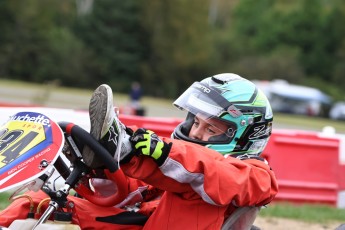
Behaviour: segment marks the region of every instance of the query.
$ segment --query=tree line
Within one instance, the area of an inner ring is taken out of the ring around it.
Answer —
[[[125,0],[74,0],[32,0],[28,1],[14,0],[0,1],[0,77],[35,82],[59,82],[62,86],[80,87],[92,89],[102,83],[108,83],[116,92],[127,93],[133,80],[140,82],[146,95],[170,98],[175,98],[193,82],[217,73],[234,72],[247,78],[261,80],[284,79],[292,83],[317,87],[337,100],[344,100],[345,52],[345,0],[328,1],[324,0],[232,0],[211,0],[207,1],[189,0]]]

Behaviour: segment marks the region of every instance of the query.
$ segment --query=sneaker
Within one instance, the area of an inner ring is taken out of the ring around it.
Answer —
[[[125,131],[126,127],[119,121],[117,114],[114,109],[113,104],[113,96],[111,88],[107,84],[102,84],[95,90],[90,100],[89,109],[90,122],[91,124],[90,134],[102,144],[108,151],[118,162],[131,152],[131,144],[129,140],[130,136]],[[97,153],[94,153],[87,145],[83,150],[83,157],[84,161],[89,167],[94,168],[98,168],[104,165],[102,161],[97,157]]]

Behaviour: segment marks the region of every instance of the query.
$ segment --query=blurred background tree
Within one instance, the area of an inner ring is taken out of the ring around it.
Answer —
[[[2,0],[0,4],[0,77],[33,82],[42,82],[55,81],[64,86],[80,87],[94,89],[99,83],[106,83],[112,86],[115,92],[127,93],[132,82],[136,81],[141,83],[146,95],[175,98],[193,82],[213,74],[224,72],[235,72],[249,79],[270,80],[279,78],[294,83],[316,87],[331,95],[336,100],[344,100],[343,92],[345,88],[345,28],[342,24],[345,20],[345,0],[326,1],[322,0],[259,0],[211,0],[207,1],[187,0],[149,0],[145,1],[131,0],[104,0],[100,1],[88,0],[33,0],[29,1],[11,0]]]
[[[140,22],[141,6],[139,1],[101,0],[103,1],[94,1],[92,7],[91,12],[79,15],[76,19],[75,23],[73,27],[73,31],[91,54],[93,59],[89,61],[88,69],[89,68],[88,86],[96,87],[98,85],[105,82],[113,86],[114,90],[121,91],[125,89],[129,89],[132,81],[140,81],[141,72],[140,68],[148,57],[149,49],[148,43],[150,38]]]

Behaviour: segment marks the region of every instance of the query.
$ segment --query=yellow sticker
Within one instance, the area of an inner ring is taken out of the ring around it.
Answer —
[[[43,125],[39,123],[25,121],[11,120],[4,125],[0,130],[0,168],[8,164],[22,155],[42,142],[46,139],[45,131]]]

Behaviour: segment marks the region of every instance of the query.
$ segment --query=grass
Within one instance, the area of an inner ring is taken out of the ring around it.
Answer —
[[[17,81],[13,81],[4,79],[0,79],[0,86],[15,89],[10,92],[0,92],[0,99],[3,100],[9,99],[13,100],[15,99],[19,102],[29,101],[34,102],[41,102],[46,106],[70,108],[74,108],[87,107],[92,90],[88,89],[73,88],[61,87],[53,84],[39,84]],[[303,129],[321,131],[323,127],[328,126],[334,127],[337,133],[345,134],[345,121],[335,121],[330,119],[315,117],[309,117],[298,115],[274,113],[274,127],[281,128],[288,128]],[[174,116],[185,117],[184,113],[180,114],[172,105],[173,100],[163,99],[151,97],[144,97],[142,101],[143,106],[147,108],[148,116]],[[129,102],[128,94],[118,94],[114,94],[117,105],[123,105]],[[165,112],[170,114],[159,113],[158,108],[166,108]],[[28,92],[24,95],[19,92]],[[30,100],[27,99],[31,96]],[[46,101],[43,101],[45,97]],[[50,96],[45,96],[50,94]]]
[[[334,127],[337,132],[338,133],[345,134],[345,121],[340,121],[332,120],[327,118],[315,117],[309,117],[300,115],[286,114],[275,113],[274,116],[274,124],[282,124],[285,126],[289,127],[294,127],[298,129],[302,129],[317,130],[321,131],[325,126],[330,126]]]
[[[9,193],[0,193],[0,210],[2,210],[10,204],[10,201],[8,199],[10,195]]]
[[[303,221],[313,223],[326,223],[332,221],[337,221],[345,223],[345,209],[341,209],[325,205],[317,204],[299,204],[299,205],[288,203],[279,203],[277,204],[272,204],[267,207],[262,209],[259,215],[263,217],[276,217],[285,218]]]
[[[0,79],[0,86],[13,89],[12,91],[0,92],[0,99],[3,100],[9,99],[13,100],[15,99],[19,102],[29,101],[34,102],[40,102],[46,106],[69,108],[87,108],[90,96],[91,96],[93,90],[86,89],[61,87],[53,84],[40,84],[17,81],[13,81],[4,79]],[[330,126],[334,127],[337,133],[345,134],[345,121],[335,121],[330,119],[315,117],[309,117],[298,115],[274,113],[274,128],[286,128],[303,129],[321,131],[326,126]],[[173,100],[150,97],[144,97],[142,100],[142,105],[146,108],[148,116],[159,117],[173,116],[184,117],[185,113],[179,113],[172,105]],[[129,100],[128,95],[124,94],[116,94],[114,91],[115,100],[118,106],[126,104]],[[160,112],[158,108],[165,108],[164,112]],[[24,95],[19,92],[26,92]],[[30,96],[33,97],[29,100]]]

